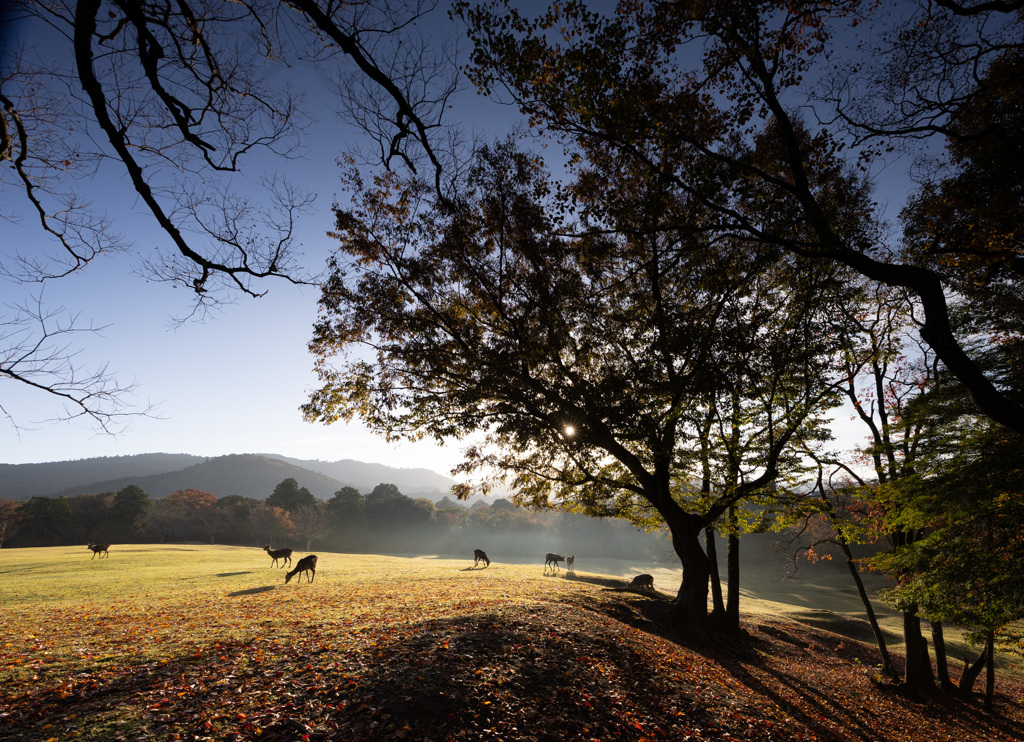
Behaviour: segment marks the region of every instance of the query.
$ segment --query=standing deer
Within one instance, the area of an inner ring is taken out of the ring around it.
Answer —
[[[281,566],[284,567],[286,562],[290,567],[293,550],[287,548],[283,549],[271,550],[269,545],[264,545],[264,550],[273,558],[272,567],[276,565],[279,558],[282,562]]]
[[[109,557],[109,551],[108,551],[110,544],[99,544],[89,543],[87,547],[94,553],[91,559],[95,557],[100,554],[100,558]]]
[[[311,573],[307,576],[310,584],[315,576],[318,559],[317,555],[309,555],[299,560],[294,569],[287,573],[285,583],[290,582],[291,578],[299,573],[299,580],[301,583],[301,573]]]
[[[566,568],[568,572],[574,572],[575,553],[566,558]]]
[[[654,591],[654,579],[652,575],[648,574],[641,574],[636,576],[627,584],[626,588],[634,588],[641,589],[652,592]]]
[[[474,566],[477,566],[482,560],[489,568],[490,562],[488,557],[484,551],[480,549],[474,549]]]
[[[565,561],[565,557],[561,555],[553,553],[547,553],[545,563],[545,569],[547,569],[548,565],[552,565],[553,569],[557,571],[558,567],[558,562]]]

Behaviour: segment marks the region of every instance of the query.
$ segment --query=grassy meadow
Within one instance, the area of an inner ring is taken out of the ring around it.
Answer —
[[[886,740],[1012,740],[1024,738],[1024,690],[1003,672],[994,716],[982,713],[977,702],[908,699],[872,678],[875,652],[859,618],[835,572],[780,583],[751,571],[744,597],[746,641],[709,647],[666,634],[659,619],[679,577],[655,570],[658,593],[649,595],[623,590],[621,578],[601,572],[547,573],[541,564],[493,564],[474,568],[472,560],[321,553],[314,583],[290,581],[259,548],[194,545],[115,545],[103,560],[82,547],[0,550],[0,738],[18,740],[617,739]]]

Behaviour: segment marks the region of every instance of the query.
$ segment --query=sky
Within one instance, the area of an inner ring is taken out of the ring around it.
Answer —
[[[63,306],[62,316],[78,315],[78,324],[103,328],[100,332],[75,338],[76,364],[87,371],[106,366],[123,383],[138,384],[133,400],[140,410],[152,405],[153,414],[135,417],[117,436],[98,433],[84,421],[48,422],[59,413],[60,405],[44,393],[8,380],[0,380],[0,402],[9,420],[0,419],[0,463],[21,464],[159,452],[215,456],[238,453],[271,453],[304,459],[334,460],[351,459],[400,467],[423,467],[446,475],[460,459],[461,442],[389,444],[357,423],[316,424],[304,422],[298,408],[317,384],[307,346],[316,315],[317,287],[297,287],[280,280],[262,283],[268,294],[260,299],[242,298],[205,321],[179,324],[171,321],[190,309],[190,292],[149,281],[135,270],[137,261],[160,235],[117,169],[107,167],[82,187],[137,244],[135,253],[100,259],[82,272],[49,285],[42,294],[50,310]],[[305,267],[321,270],[334,246],[326,234],[332,225],[330,206],[339,198],[338,169],[331,164],[350,140],[341,126],[325,117],[310,133],[308,155],[290,164],[288,175],[319,195],[313,212],[300,220],[298,231]],[[8,260],[16,248],[29,253],[54,249],[15,195],[0,190],[0,258]],[[513,110],[466,95],[457,106],[462,123],[493,138],[515,121]],[[12,306],[38,296],[39,289],[0,281],[0,315],[10,314]],[[841,437],[855,430],[844,413],[838,423]]]
[[[77,314],[76,325],[104,328],[96,334],[78,335],[72,342],[77,367],[87,371],[105,367],[123,383],[137,383],[133,401],[139,411],[153,405],[153,414],[136,416],[118,436],[99,434],[84,421],[50,422],[62,408],[50,395],[0,377],[0,403],[9,418],[0,418],[0,463],[19,464],[162,452],[215,456],[237,453],[272,453],[304,459],[352,459],[406,468],[424,467],[445,475],[459,460],[460,442],[437,446],[434,442],[390,444],[357,423],[314,424],[303,421],[299,407],[318,383],[307,347],[316,315],[319,290],[314,286],[297,287],[283,280],[263,281],[256,289],[268,291],[262,298],[241,297],[203,322],[174,322],[191,309],[191,291],[146,280],[135,268],[161,235],[135,194],[125,186],[123,171],[110,165],[78,187],[111,217],[117,229],[137,242],[134,253],[99,258],[81,272],[49,284],[41,294],[50,312],[63,306],[62,319]],[[332,226],[331,205],[341,198],[336,158],[359,137],[318,105],[327,103],[324,86],[314,82],[306,96],[319,119],[308,132],[304,156],[285,165],[287,175],[318,195],[313,212],[300,218],[296,231],[304,268],[321,272],[333,247],[326,233]],[[30,254],[59,251],[40,229],[21,193],[4,189],[0,181],[0,260],[10,260],[16,250]],[[11,317],[15,305],[36,300],[39,286],[20,286],[0,278],[0,324]],[[507,124],[512,113],[488,114],[486,102],[467,92],[460,107],[469,121],[492,116]],[[14,42],[45,55],[31,29],[22,25]],[[246,172],[258,173],[257,163]]]

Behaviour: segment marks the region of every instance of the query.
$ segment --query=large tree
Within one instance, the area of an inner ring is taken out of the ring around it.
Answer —
[[[873,154],[934,133],[985,140],[958,151],[967,180],[991,185],[1002,178],[1003,167],[979,179],[965,163],[990,162],[1006,137],[1000,135],[1022,85],[1013,55],[1020,52],[1022,22],[1019,3],[986,3],[976,6],[923,2],[920,14],[896,13],[906,33],[889,37],[904,63],[885,69],[891,91],[907,86],[913,98],[886,98],[869,85],[848,87],[857,75],[843,75],[845,87],[824,103],[812,93],[829,79],[837,59],[857,54],[850,67],[868,65],[855,33],[870,22],[868,5],[857,0],[800,2],[730,0],[710,3],[620,2],[615,12],[603,16],[579,2],[558,3],[537,19],[528,18],[500,2],[477,8],[461,3],[476,43],[474,79],[485,90],[502,90],[539,126],[562,136],[575,157],[593,161],[613,159],[676,184],[679,189],[701,199],[751,245],[774,244],[823,264],[842,264],[874,280],[913,292],[922,307],[920,334],[988,416],[1015,431],[1024,433],[1022,391],[990,376],[951,323],[948,303],[950,250],[956,251],[961,269],[995,277],[1020,292],[1018,221],[992,214],[985,203],[964,199],[956,212],[965,224],[983,225],[987,243],[997,238],[998,248],[979,251],[977,241],[960,240],[969,230],[942,230],[951,239],[930,251],[907,252],[845,229],[814,184],[822,168],[845,156],[853,166],[869,162]],[[724,169],[740,171],[812,233],[787,234],[784,221],[767,222],[740,214],[713,184]],[[909,116],[884,126],[854,115],[847,103],[851,98],[891,104],[889,110]],[[769,162],[746,158],[741,144],[760,136],[776,156]],[[1003,214],[1019,213],[1024,194],[1012,187],[999,196]],[[974,295],[973,314],[989,311]],[[915,44],[923,27],[931,44]],[[805,137],[816,143],[812,149],[801,145]],[[955,95],[946,89],[955,74]]]
[[[827,330],[839,283],[828,272],[804,270],[800,260],[781,252],[743,250],[707,216],[707,209],[662,181],[623,171],[611,181],[585,175],[559,196],[538,159],[506,143],[481,150],[456,199],[435,199],[429,184],[382,174],[368,187],[354,176],[355,207],[338,211],[335,234],[341,244],[324,287],[311,347],[323,385],[303,408],[307,418],[330,422],[359,416],[371,429],[391,437],[484,435],[486,442],[467,448],[463,472],[496,472],[509,478],[518,503],[544,507],[563,501],[595,515],[664,520],[684,569],[675,616],[698,631],[705,631],[709,564],[698,538],[702,529],[730,506],[770,482],[790,438],[831,393],[829,366],[833,335]],[[743,450],[761,452],[739,463],[744,472],[701,512],[686,510],[673,496],[673,480],[691,467],[708,396],[728,391],[727,379],[750,409]],[[573,210],[582,217],[579,226],[568,221]]]

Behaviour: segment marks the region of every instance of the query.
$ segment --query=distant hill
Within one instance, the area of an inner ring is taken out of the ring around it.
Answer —
[[[163,498],[175,490],[193,488],[212,493],[218,497],[237,495],[259,499],[267,498],[282,480],[292,478],[320,499],[327,499],[344,486],[353,486],[365,495],[380,483],[395,484],[402,493],[412,497],[426,497],[436,502],[448,494],[453,480],[426,469],[402,469],[350,460],[333,462],[307,461],[274,455],[239,454],[210,458],[188,455],[147,454],[138,456],[101,458],[43,464],[0,465],[0,496],[18,500],[36,496],[68,496],[118,491],[131,484],[139,486],[153,498]]]
[[[425,493],[440,491],[442,495],[447,494],[454,481],[448,477],[424,468],[396,468],[381,464],[361,462],[349,459],[330,462],[315,460],[302,460],[269,454],[265,454],[300,467],[323,474],[359,490],[365,494],[381,483],[391,483],[396,485],[402,493],[412,497]]]
[[[34,496],[49,496],[85,484],[123,478],[138,478],[175,471],[203,462],[207,457],[184,454],[151,453],[131,456],[105,457],[66,461],[31,464],[0,464],[0,496],[12,499],[27,499]]]

